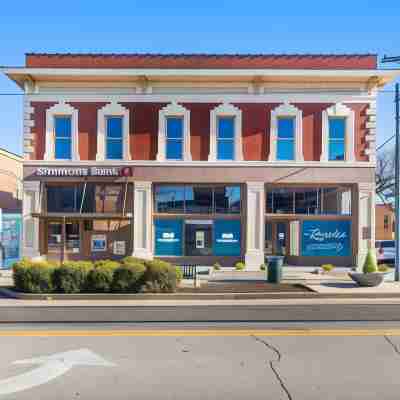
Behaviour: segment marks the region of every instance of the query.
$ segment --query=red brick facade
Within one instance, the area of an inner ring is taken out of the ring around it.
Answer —
[[[157,152],[159,112],[167,103],[128,102],[120,104],[130,110],[130,127],[129,131],[131,156],[133,160],[155,160]],[[242,112],[242,136],[243,156],[245,161],[264,161],[268,159],[270,143],[270,134],[271,112],[280,103],[234,103]],[[181,103],[190,113],[191,151],[193,161],[208,161],[210,138],[210,113],[213,108],[217,107],[219,103]],[[303,112],[303,153],[305,161],[320,161],[322,141],[322,112],[333,104],[331,103],[298,103],[293,104]],[[81,160],[95,160],[97,148],[97,112],[107,102],[70,102],[69,104],[78,110],[79,154]],[[34,135],[34,159],[40,160],[44,157],[45,139],[46,110],[55,104],[54,102],[36,102],[31,103],[34,110],[32,117],[34,124],[32,131]],[[355,160],[360,161],[368,161],[368,157],[365,153],[366,143],[365,137],[368,132],[366,127],[367,117],[366,112],[368,104],[345,104],[355,112]]]

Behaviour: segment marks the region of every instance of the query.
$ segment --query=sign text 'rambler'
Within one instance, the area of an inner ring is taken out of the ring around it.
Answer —
[[[64,167],[41,167],[36,169],[35,174],[36,176],[51,177],[83,177],[90,176],[97,177],[95,176],[106,177],[131,176],[132,172],[130,167]]]

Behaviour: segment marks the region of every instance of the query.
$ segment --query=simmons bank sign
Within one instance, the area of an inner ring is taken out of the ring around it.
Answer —
[[[127,177],[132,176],[132,167],[40,167],[34,171],[35,176],[46,177],[89,177],[87,176],[96,177]]]

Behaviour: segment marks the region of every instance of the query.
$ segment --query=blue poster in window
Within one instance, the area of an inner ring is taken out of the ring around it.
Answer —
[[[6,268],[10,268],[16,262],[20,259],[20,244],[21,234],[22,218],[21,214],[12,214],[0,213],[0,267]]]
[[[241,220],[214,220],[214,255],[221,256],[241,256]]]
[[[351,221],[347,220],[337,221],[332,220],[328,221],[316,220],[318,221],[303,221],[302,230],[302,256],[351,256]]]
[[[178,219],[155,219],[155,256],[182,256],[183,254],[182,234],[183,228],[183,221]]]

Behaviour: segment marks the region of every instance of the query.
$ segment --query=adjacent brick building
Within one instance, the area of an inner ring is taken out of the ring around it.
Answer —
[[[25,67],[5,68],[4,72],[24,90],[24,254],[31,257],[105,258],[132,255],[146,258],[159,257],[182,263],[231,265],[238,260],[244,260],[248,269],[258,269],[267,254],[284,254],[290,264],[313,265],[328,262],[339,265],[355,265],[362,260],[375,238],[374,194],[376,91],[396,76],[396,71],[378,69],[376,55],[241,55],[27,54]]]

